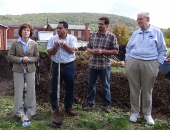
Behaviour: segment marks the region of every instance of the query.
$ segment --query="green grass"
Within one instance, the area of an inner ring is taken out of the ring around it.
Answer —
[[[129,117],[130,113],[128,112],[124,112],[120,109],[119,109],[112,107],[111,111],[113,112],[109,113],[105,113],[102,108],[95,108],[97,109],[86,112],[88,111],[83,111],[81,105],[79,104],[74,105],[74,110],[79,114],[76,116],[72,117],[66,114],[65,114],[63,123],[61,127],[56,129],[61,130],[166,130],[170,129],[170,123],[166,122],[167,121],[155,119],[156,123],[155,126],[151,126],[147,125],[143,118],[140,118],[137,123],[133,123],[129,122]],[[13,112],[13,97],[7,96],[9,97],[0,97],[0,126],[0,130],[53,130],[55,129],[50,126],[50,116],[51,108],[49,104],[45,103],[42,104],[44,105],[37,105],[37,110],[36,114],[32,119],[31,126],[27,127],[22,127],[19,119],[12,116]],[[60,108],[61,112],[62,108]]]
[[[126,72],[125,68],[117,67],[112,67],[111,72],[119,72],[126,73]]]

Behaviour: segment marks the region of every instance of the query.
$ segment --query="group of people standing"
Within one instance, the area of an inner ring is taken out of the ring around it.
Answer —
[[[130,121],[136,122],[138,118],[140,110],[140,102],[142,96],[142,110],[144,117],[148,124],[154,125],[155,123],[151,115],[152,105],[152,93],[154,85],[154,82],[158,73],[160,65],[163,64],[167,50],[162,32],[157,28],[151,25],[149,13],[144,12],[137,15],[137,22],[140,28],[133,33],[126,47],[125,61],[126,65],[126,71],[130,89],[130,98],[131,110]],[[110,89],[111,55],[117,55],[119,50],[116,36],[108,30],[110,22],[108,17],[100,17],[98,21],[98,31],[91,34],[87,46],[87,50],[91,55],[88,66],[88,80],[87,105],[82,109],[87,110],[93,109],[95,104],[96,87],[96,83],[98,76],[100,77],[103,95],[102,97],[103,101],[103,107],[105,112],[110,113],[111,111],[111,94]],[[53,62],[52,79],[52,83],[50,95],[52,111],[54,115],[57,108],[57,91],[58,63],[60,63],[60,83],[65,82],[65,95],[64,102],[65,112],[73,116],[77,115],[72,108],[74,101],[74,78],[75,70],[74,66],[75,54],[77,50],[77,39],[75,36],[68,34],[68,23],[64,21],[60,21],[56,29],[58,33],[49,39],[47,47],[47,51]],[[26,77],[28,86],[27,87],[27,107],[32,107],[31,115],[35,115],[36,106],[35,89],[35,64],[39,58],[38,48],[36,43],[30,39],[33,33],[33,28],[28,24],[24,23],[19,28],[19,32],[20,38],[12,44],[8,54],[9,61],[13,62],[13,69],[15,94],[14,99],[14,115],[19,117],[18,112],[23,108],[22,104],[23,88],[24,81],[23,74],[23,70],[20,63],[27,64],[27,70]]]

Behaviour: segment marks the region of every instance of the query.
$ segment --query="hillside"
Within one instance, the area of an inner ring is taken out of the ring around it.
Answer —
[[[0,15],[0,22],[15,22],[20,23],[27,22],[33,24],[39,24],[43,25],[43,26],[47,24],[47,17],[48,19],[48,23],[58,23],[58,22],[63,20],[68,22],[69,24],[76,25],[84,25],[85,23],[89,23],[89,27],[90,27],[92,31],[96,29],[97,25],[98,19],[100,16],[106,16],[110,18],[110,22],[111,27],[115,25],[117,23],[125,24],[129,27],[130,31],[134,30],[137,28],[137,24],[135,20],[127,17],[115,15],[116,14],[110,14],[92,13],[36,13],[31,13],[33,14],[14,15]]]

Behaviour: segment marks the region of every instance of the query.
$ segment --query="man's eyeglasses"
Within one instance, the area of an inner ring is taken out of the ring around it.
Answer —
[[[64,28],[62,27],[57,27],[57,29],[61,29],[60,30]]]
[[[139,18],[135,21],[140,21],[144,19],[145,18],[146,18],[148,17],[143,17],[143,18]]]
[[[98,25],[106,25],[103,23],[98,23]]]

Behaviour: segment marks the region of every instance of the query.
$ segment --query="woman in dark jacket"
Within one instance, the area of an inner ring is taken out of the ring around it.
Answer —
[[[29,111],[30,115],[28,116],[31,118],[32,115],[35,115],[36,109],[36,105],[35,86],[35,70],[36,72],[35,62],[37,62],[39,58],[39,51],[36,42],[30,39],[30,38],[33,34],[34,30],[32,26],[30,24],[24,23],[23,24],[19,26],[18,33],[20,37],[14,42],[12,44],[10,49],[8,53],[8,60],[13,63],[12,72],[13,70],[14,86],[14,116],[20,117],[22,116],[21,113],[24,112],[23,103],[22,105],[23,97],[24,83],[24,79],[26,79],[26,101],[25,99],[26,104],[27,112],[26,110],[27,115]],[[25,75],[24,73],[24,68],[26,71]]]

